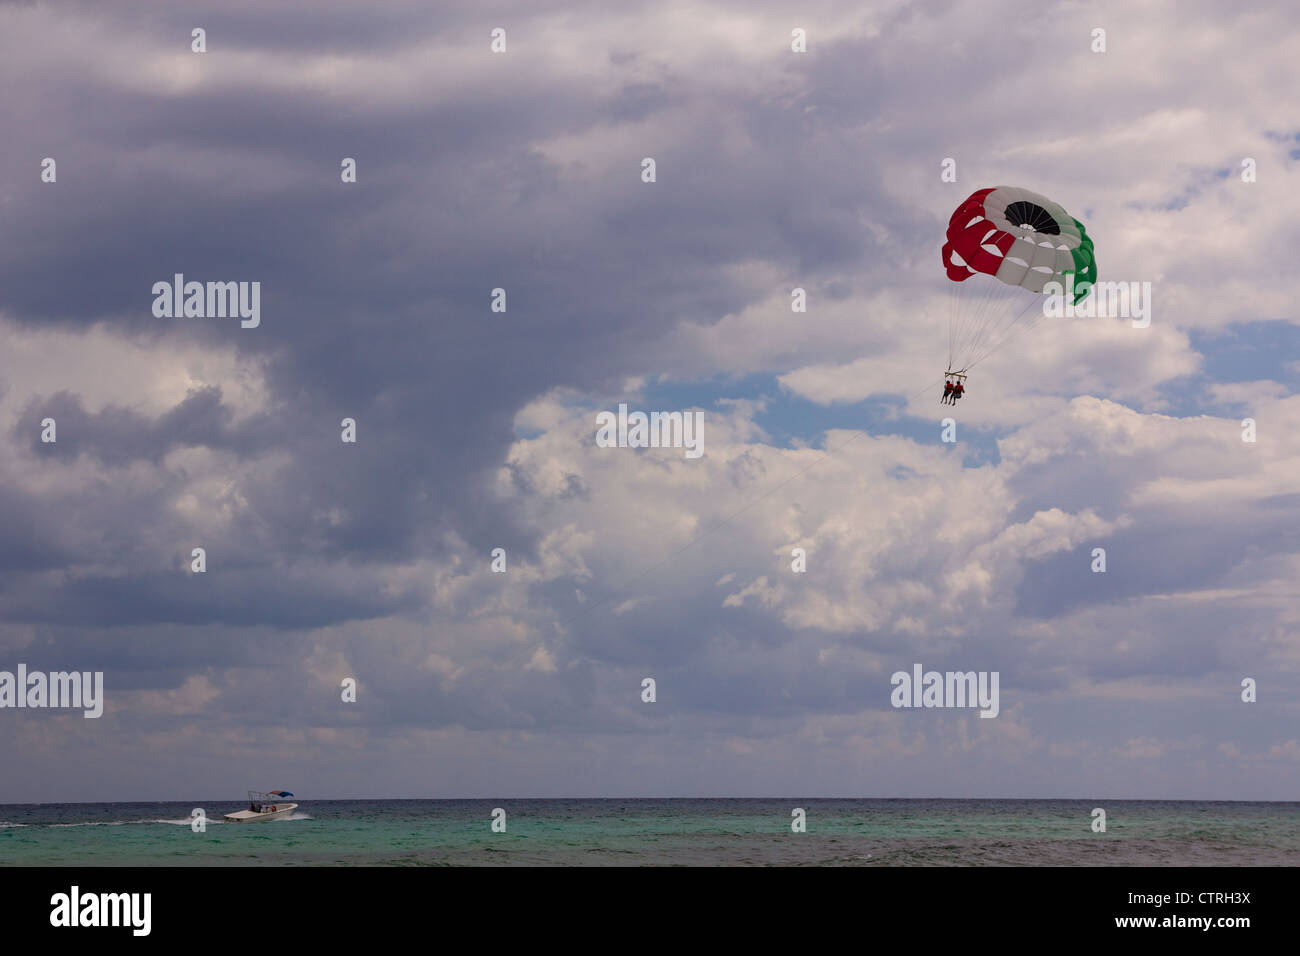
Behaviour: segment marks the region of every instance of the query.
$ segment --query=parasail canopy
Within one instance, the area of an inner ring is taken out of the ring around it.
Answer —
[[[1060,204],[1022,187],[1000,186],[979,189],[961,203],[951,216],[941,254],[947,277],[956,283],[949,332],[949,370],[963,373],[1042,317],[1042,295],[1046,292],[1070,292],[1076,305],[1087,295],[1097,276],[1093,242],[1082,223],[1071,216]],[[972,277],[983,287],[968,293],[965,286]]]

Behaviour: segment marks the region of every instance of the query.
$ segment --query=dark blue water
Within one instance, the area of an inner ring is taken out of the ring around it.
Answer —
[[[298,812],[284,820],[242,825],[220,823],[220,814],[243,808],[240,802],[0,805],[0,865],[784,865],[949,866],[1300,865],[1300,803],[1028,800],[643,799],[312,801],[301,797]],[[1091,811],[1100,805],[1107,813],[1107,833],[1093,833]],[[203,807],[209,818],[205,832],[192,832],[190,812]],[[791,810],[806,810],[807,833],[791,832]],[[492,809],[506,810],[506,832],[491,832]]]

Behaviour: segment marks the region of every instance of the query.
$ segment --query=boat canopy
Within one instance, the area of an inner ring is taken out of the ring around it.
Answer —
[[[250,802],[272,802],[291,798],[295,795],[289,791],[275,791],[266,792],[256,791],[248,791],[248,794]]]

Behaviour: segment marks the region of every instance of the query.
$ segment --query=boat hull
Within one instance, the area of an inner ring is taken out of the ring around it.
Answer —
[[[229,822],[238,823],[251,823],[286,817],[299,806],[295,803],[277,805],[276,811],[269,811],[257,812],[249,810],[244,810],[224,815],[223,819]]]

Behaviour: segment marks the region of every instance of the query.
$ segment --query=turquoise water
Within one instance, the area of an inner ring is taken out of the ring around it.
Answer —
[[[300,807],[290,818],[248,825],[222,824],[220,814],[243,808],[240,800],[152,803],[0,805],[0,865],[386,865],[1067,865],[1300,865],[1300,803],[1110,801],[733,799],[434,801],[313,801],[299,797]],[[202,806],[209,816],[206,833],[191,832],[190,810]],[[1107,833],[1091,833],[1091,810],[1098,805],[1107,811]],[[507,810],[506,833],[491,832],[491,812],[497,805]],[[791,809],[807,810],[807,833],[791,833]]]

